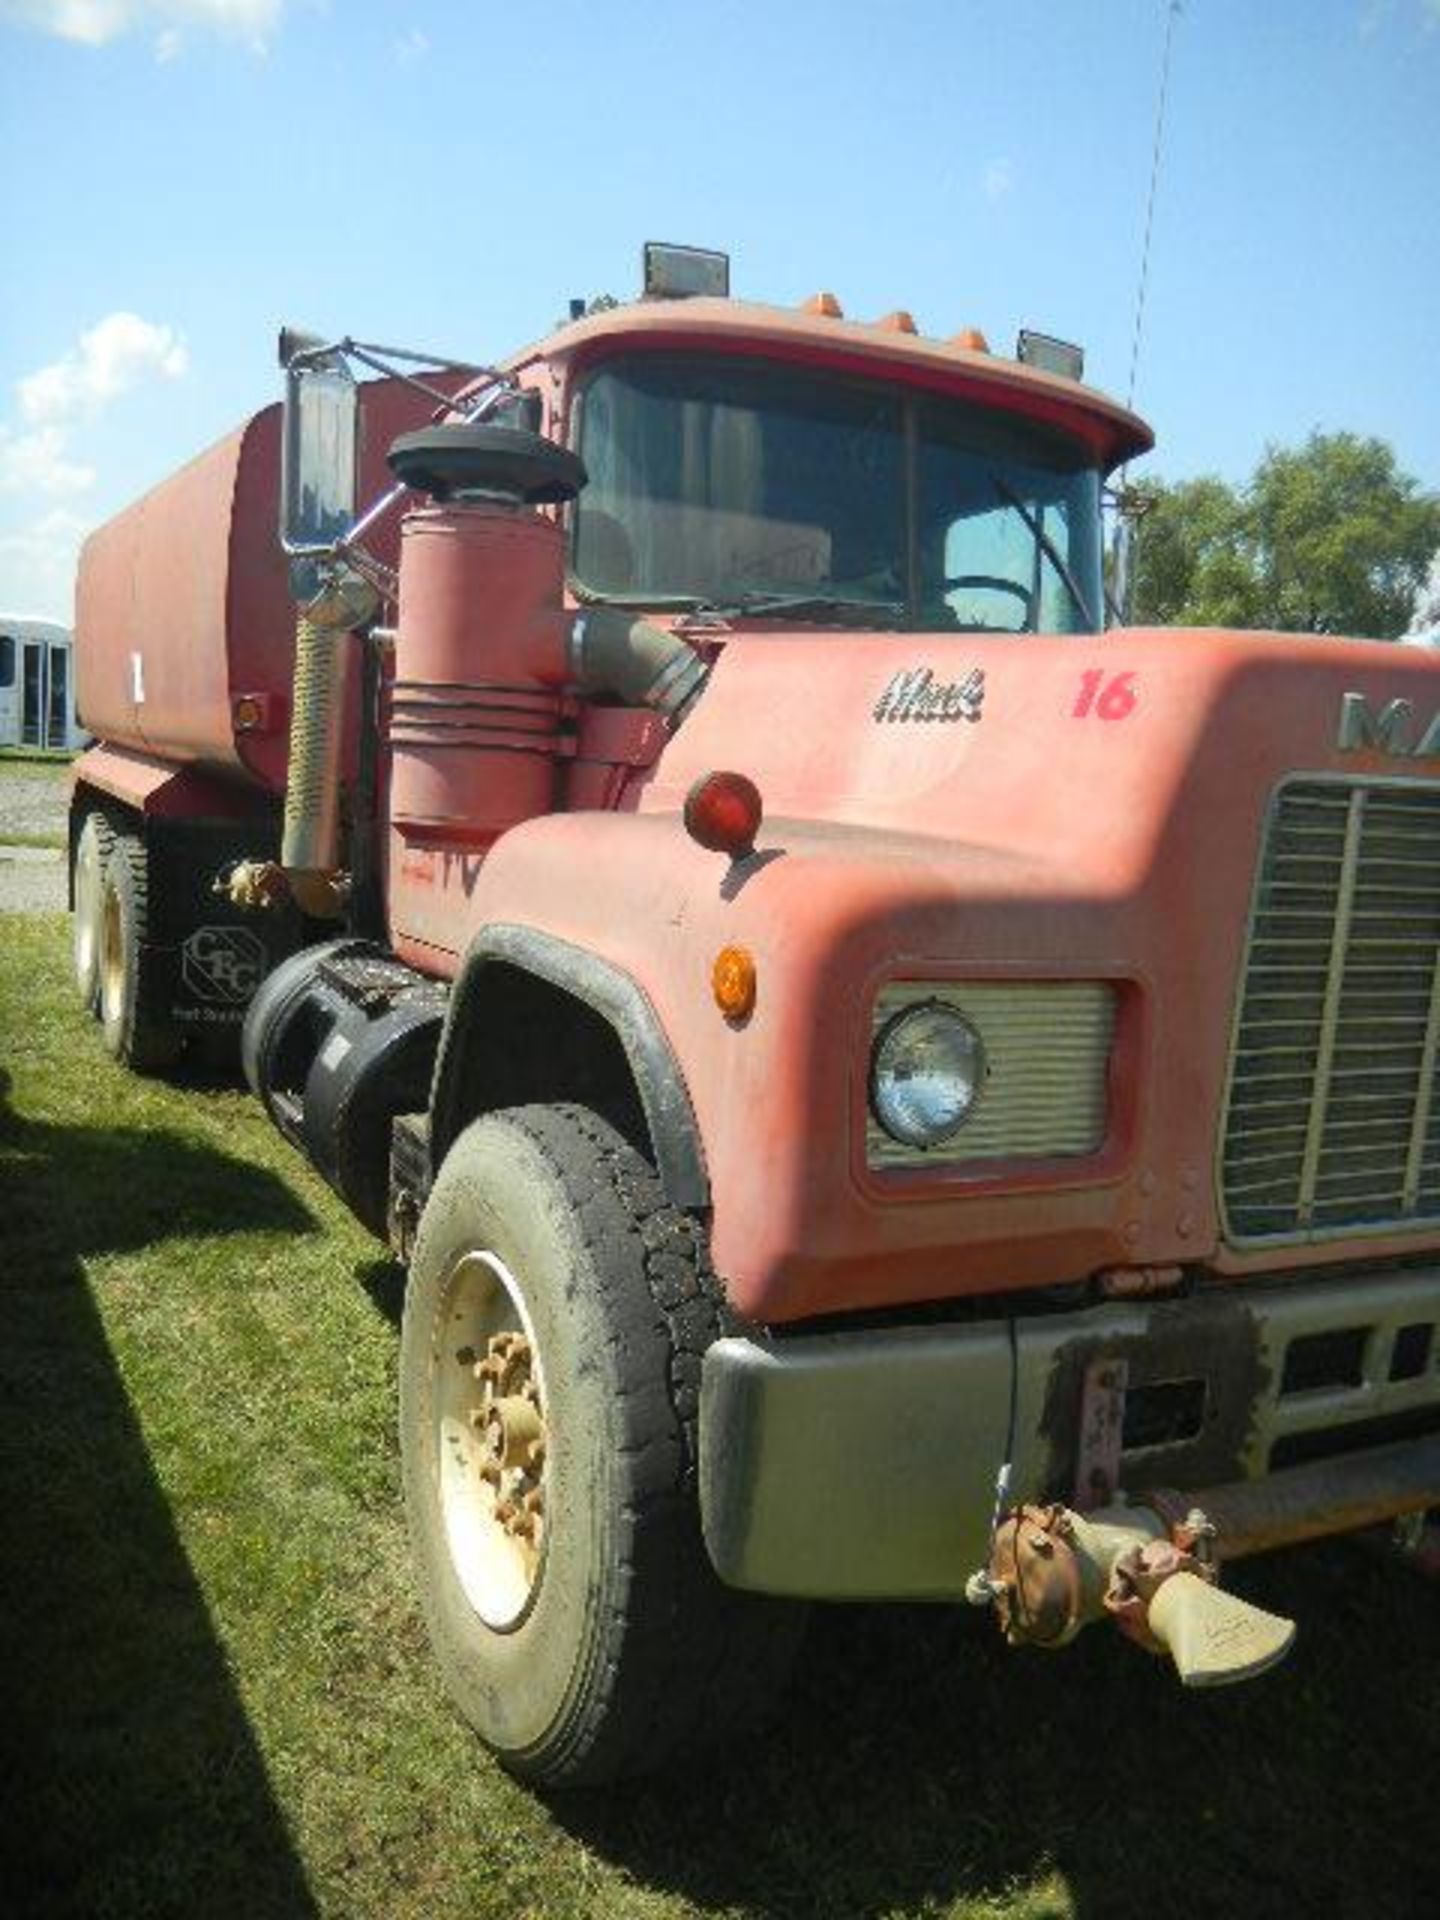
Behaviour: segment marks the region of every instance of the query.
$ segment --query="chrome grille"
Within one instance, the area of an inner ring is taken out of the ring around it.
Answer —
[[[987,1080],[972,1117],[954,1138],[931,1150],[920,1149],[895,1141],[870,1114],[867,1123],[867,1160],[872,1167],[894,1169],[1015,1158],[1091,1155],[1103,1146],[1107,1119],[1106,1085],[1115,1014],[1115,988],[1104,982],[971,982],[931,981],[890,985],[876,998],[871,1043],[888,1021],[907,1007],[938,999],[962,1012],[978,1030],[986,1050]]]
[[[1277,793],[1268,825],[1247,952],[1224,1135],[1222,1191],[1227,1231],[1232,1241],[1302,1240],[1440,1222],[1440,1105],[1435,1086],[1440,1023],[1440,788],[1416,784],[1312,781],[1289,782]]]

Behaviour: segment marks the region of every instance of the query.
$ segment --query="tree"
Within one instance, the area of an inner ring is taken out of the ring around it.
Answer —
[[[1313,434],[1302,449],[1268,449],[1250,482],[1239,491],[1212,477],[1171,485],[1156,481],[1143,489],[1149,501],[1140,523],[1136,574],[1136,617],[1147,623],[1255,627],[1394,638],[1405,630],[1440,537],[1440,500],[1422,494],[1416,481],[1398,469],[1392,450],[1381,440],[1343,433]]]

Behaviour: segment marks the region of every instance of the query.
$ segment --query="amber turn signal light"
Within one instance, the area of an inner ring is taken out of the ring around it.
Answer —
[[[716,956],[712,969],[712,988],[716,1004],[727,1020],[738,1023],[748,1018],[755,1005],[757,977],[754,959],[745,947],[725,946]]]
[[[700,846],[738,858],[751,851],[763,817],[762,797],[754,782],[741,773],[716,770],[697,779],[686,798],[683,815],[686,831]]]

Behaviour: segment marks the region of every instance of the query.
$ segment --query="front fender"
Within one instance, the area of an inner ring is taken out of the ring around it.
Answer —
[[[432,1160],[438,1166],[465,1122],[464,1071],[483,1006],[488,971],[503,965],[544,981],[586,1005],[609,1025],[624,1051],[643,1108],[659,1172],[668,1196],[678,1207],[699,1208],[709,1205],[710,1191],[700,1134],[688,1088],[675,1054],[651,1000],[631,974],[598,954],[544,931],[526,925],[501,923],[483,926],[470,943],[454,988],[438,1060],[432,1099]]]

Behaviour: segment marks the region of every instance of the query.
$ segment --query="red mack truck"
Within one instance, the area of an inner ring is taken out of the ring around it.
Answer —
[[[496,368],[285,333],[285,397],[93,535],[80,564],[78,703],[97,744],[75,763],[71,824],[75,977],[113,1055],[142,1072],[228,1048],[278,1127],[409,1269],[398,1365],[402,1470],[419,1587],[438,1661],[459,1708],[511,1770],[549,1784],[610,1780],[742,1725],[775,1698],[810,1601],[968,1600],[991,1607],[1010,1640],[1055,1648],[1106,1615],[1197,1685],[1265,1671],[1295,1632],[1219,1584],[1227,1563],[1264,1549],[1387,1521],[1417,1539],[1440,1496],[1440,682],[1425,654],[1361,639],[1117,627],[1108,620],[1101,509],[1107,475],[1152,445],[1144,423],[1082,383],[1078,351],[1031,333],[1005,358],[973,331],[931,340],[902,312],[857,325],[825,294],[793,312],[731,299],[723,255],[649,247],[642,299],[594,306]]]

